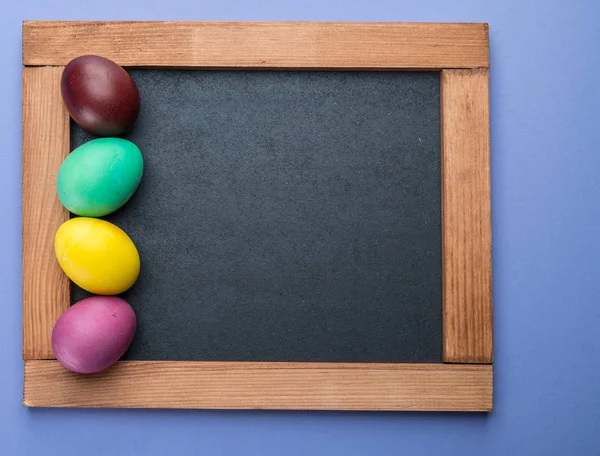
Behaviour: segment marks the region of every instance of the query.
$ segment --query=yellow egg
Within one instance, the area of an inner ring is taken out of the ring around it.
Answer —
[[[71,280],[80,287],[92,293],[100,295],[114,295],[124,292],[134,284],[138,277],[140,269],[140,260],[138,252],[133,242],[123,230],[115,225],[103,220],[84,217],[79,217],[68,220],[59,227],[55,237],[55,254],[62,269]]]

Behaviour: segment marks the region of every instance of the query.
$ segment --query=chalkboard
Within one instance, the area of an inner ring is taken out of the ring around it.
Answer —
[[[134,287],[122,295],[135,309],[139,324],[134,341],[123,359],[138,360],[368,362],[442,362],[440,111],[440,77],[438,72],[194,71],[130,70],[142,98],[141,114],[133,131],[124,137],[139,145],[145,159],[144,177],[136,193],[121,210],[104,218],[123,228],[137,245],[141,258],[141,274]],[[71,149],[94,138],[71,123]],[[89,295],[73,284],[72,303]]]

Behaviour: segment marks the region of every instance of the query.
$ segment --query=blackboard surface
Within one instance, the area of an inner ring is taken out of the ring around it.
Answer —
[[[125,137],[139,145],[145,159],[144,177],[135,195],[121,210],[104,218],[126,230],[140,251],[142,266],[138,282],[122,296],[134,307],[139,322],[136,337],[124,359],[153,360],[191,360],[353,362],[442,362],[441,296],[440,98],[438,73],[383,72],[175,71],[131,70],[143,102],[136,128]],[[93,138],[72,124],[72,149]],[[72,298],[75,302],[89,295],[73,285]]]

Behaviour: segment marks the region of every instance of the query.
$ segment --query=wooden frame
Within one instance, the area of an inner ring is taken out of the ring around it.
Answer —
[[[489,150],[489,52],[487,24],[358,23],[152,22],[32,22],[23,23],[23,318],[24,402],[25,406],[56,407],[256,408],[285,409],[491,411],[493,400],[490,171]],[[101,54],[126,67],[222,68],[319,70],[441,70],[442,162],[443,332],[443,364],[267,363],[122,361],[101,373],[83,376],[68,372],[54,360],[49,338],[55,321],[69,306],[70,285],[53,256],[53,238],[57,227],[69,217],[56,198],[55,181],[58,167],[70,150],[69,119],[59,93],[59,79],[65,64],[77,55]]]

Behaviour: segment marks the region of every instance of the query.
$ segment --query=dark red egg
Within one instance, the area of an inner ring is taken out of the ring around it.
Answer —
[[[140,108],[140,99],[138,89],[128,72],[114,62],[104,57],[92,55],[84,55],[76,58],[69,62],[63,72],[61,80],[61,94],[66,107],[73,120],[84,129],[98,136],[116,136],[126,133],[132,128],[138,117]]]

